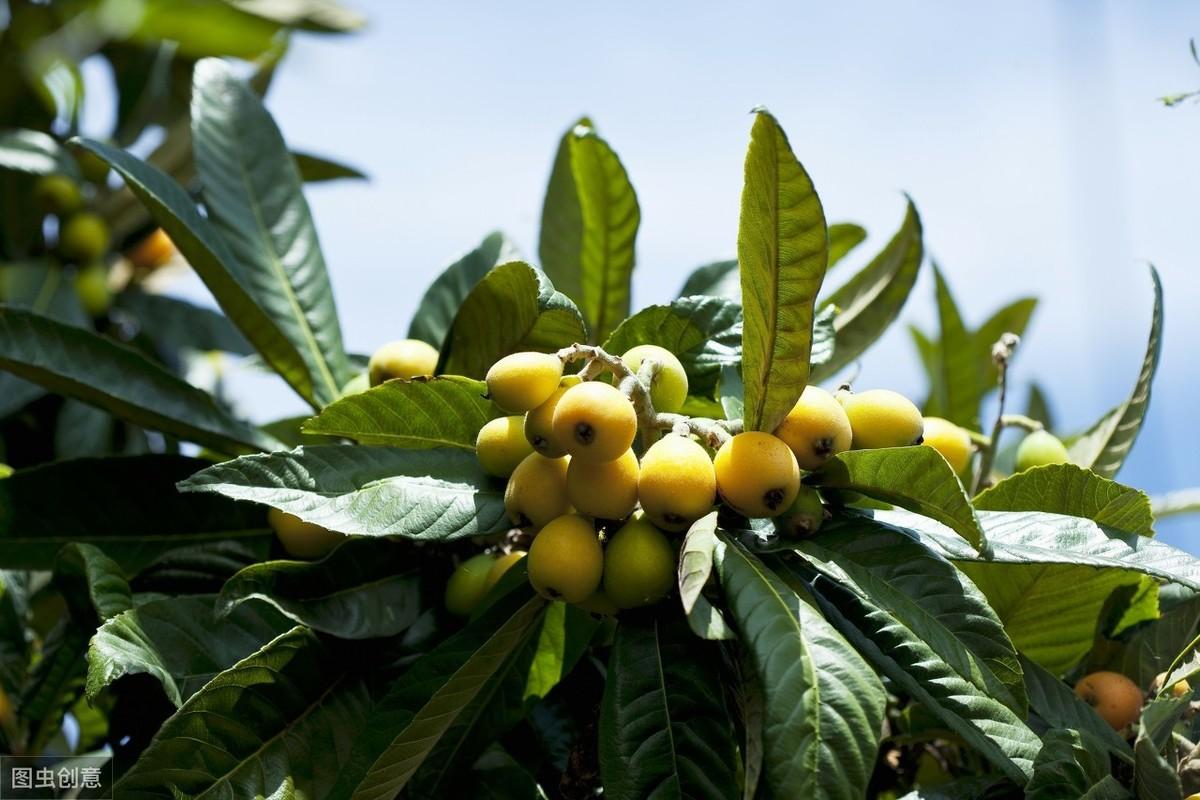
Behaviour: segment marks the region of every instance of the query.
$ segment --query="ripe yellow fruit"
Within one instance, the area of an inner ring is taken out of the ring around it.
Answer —
[[[536,408],[546,402],[555,392],[562,377],[563,363],[556,355],[536,352],[521,352],[505,356],[493,364],[486,374],[486,380],[490,397],[500,408],[511,413],[522,413]],[[497,320],[497,324],[503,324],[503,320]]]
[[[108,285],[108,273],[103,263],[95,262],[77,270],[73,279],[74,288],[84,310],[89,316],[96,317],[104,315],[111,305],[112,295]]]
[[[652,379],[650,388],[651,400],[655,410],[659,412],[674,413],[682,408],[687,398],[688,390],[688,380],[686,372],[682,364],[674,354],[660,346],[647,344],[634,347],[622,355],[621,359],[632,372],[638,373],[644,361],[651,360],[659,363],[660,367]]]
[[[594,593],[584,600],[574,605],[596,616],[605,617],[611,617],[616,615],[620,609],[615,604],[602,588],[598,588]]]
[[[529,580],[534,589],[546,597],[579,604],[593,594],[600,585],[603,570],[604,554],[590,519],[579,515],[569,514],[561,516],[547,524],[533,540],[527,558]]]
[[[794,502],[776,521],[776,527],[782,533],[793,536],[802,537],[816,533],[824,521],[824,507],[819,492],[814,488],[802,484]]]
[[[627,609],[654,604],[666,596],[675,583],[677,564],[676,553],[664,534],[639,514],[622,526],[608,543],[605,551],[603,582],[605,593],[619,609]]]
[[[157,228],[148,235],[136,243],[127,251],[126,256],[131,263],[138,269],[149,270],[157,269],[171,260],[176,251],[175,245],[166,232],[161,228]]]
[[[567,457],[551,459],[534,452],[525,458],[514,470],[506,487],[505,496],[505,505],[510,520],[515,526],[537,530],[552,520],[569,512],[570,508],[566,486],[566,475],[569,461]]]
[[[485,424],[478,433],[476,443],[476,451],[479,461],[485,472],[496,477],[507,478],[526,457],[533,453],[533,449],[524,436],[524,418],[519,415],[496,418]]]
[[[435,348],[424,341],[413,339],[406,339],[386,343],[373,353],[368,364],[369,380],[372,387],[391,379],[407,379],[419,376],[431,375],[435,372],[439,354]]]
[[[108,249],[110,241],[110,230],[103,218],[93,212],[83,211],[70,216],[59,231],[59,253],[67,260],[82,264],[98,261],[104,256]]]
[[[660,528],[670,531],[682,531],[711,510],[716,498],[716,476],[712,461],[703,447],[692,439],[671,433],[667,435],[647,449],[642,459],[638,483],[638,496],[647,518]]]
[[[857,393],[846,391],[838,392],[837,398],[846,412],[853,430],[853,449],[871,449],[914,445],[920,443],[923,435],[923,419],[920,411],[910,400],[893,391],[876,389]]]
[[[638,488],[639,468],[638,461],[632,450],[628,450],[613,461],[593,463],[573,458],[568,466],[566,482],[569,502],[578,512],[603,520],[619,520],[628,517],[633,511],[638,501]]]
[[[553,426],[554,436],[573,458],[595,463],[614,460],[630,449],[637,432],[637,416],[630,402],[621,391],[606,383],[590,381],[569,388],[559,401],[554,413]]]
[[[1069,455],[1067,449],[1059,439],[1047,431],[1041,430],[1029,433],[1021,442],[1016,452],[1016,468],[1018,472],[1037,466],[1069,462]]]
[[[714,461],[718,493],[731,508],[748,517],[763,518],[776,516],[790,507],[795,500],[800,488],[800,470],[792,450],[778,437],[764,432],[748,431],[736,435],[725,442],[717,452]]]
[[[294,558],[308,560],[320,558],[327,554],[346,538],[343,534],[329,530],[321,526],[303,521],[298,517],[274,508],[268,510],[268,523],[275,532],[284,550]]]
[[[547,457],[562,457],[568,452],[558,442],[553,432],[553,418],[558,402],[569,388],[580,383],[580,379],[576,374],[562,377],[559,386],[546,401],[526,413],[524,427],[525,437],[536,451]]]
[[[496,558],[487,576],[485,592],[489,592],[514,565],[527,555],[526,551],[518,550],[514,550]]]
[[[479,604],[487,592],[490,586],[488,582],[490,573],[497,560],[495,554],[483,553],[474,556],[459,564],[447,582],[444,599],[446,608],[450,613],[461,616],[469,615]]]
[[[955,424],[942,418],[930,416],[924,418],[923,444],[931,447],[939,452],[946,460],[956,474],[962,474],[969,464],[973,453],[973,447],[967,431]]]
[[[1188,680],[1180,680],[1171,686],[1168,690],[1173,697],[1178,698],[1182,698],[1190,695],[1192,690]],[[1157,695],[1163,691],[1163,685],[1167,677],[1167,672],[1162,672],[1155,676],[1151,684],[1150,689],[1151,693]]]
[[[1075,684],[1075,694],[1087,703],[1115,730],[1120,730],[1136,721],[1140,713],[1143,700],[1142,693],[1136,684],[1124,675],[1109,671],[1099,671],[1086,675]]]
[[[850,449],[853,435],[849,418],[839,402],[828,391],[810,384],[805,389],[793,408],[773,433],[785,442],[792,450],[800,467],[805,470],[814,470],[820,467],[832,456]]]

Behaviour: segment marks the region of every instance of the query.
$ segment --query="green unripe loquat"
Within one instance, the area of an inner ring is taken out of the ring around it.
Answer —
[[[82,205],[82,197],[79,185],[70,177],[60,174],[40,176],[35,183],[32,191],[34,200],[38,208],[44,212],[63,216],[77,211]]]
[[[109,227],[102,217],[92,212],[82,211],[69,217],[59,231],[59,252],[66,259],[82,265],[100,260],[108,250],[110,239]]]
[[[534,452],[524,435],[524,418],[519,415],[496,418],[490,421],[481,428],[476,438],[476,454],[485,472],[496,477],[507,478],[526,457]]]
[[[1045,430],[1038,430],[1030,433],[1023,439],[1018,447],[1016,455],[1016,468],[1018,472],[1037,466],[1069,462],[1069,455],[1067,449],[1057,437]]]
[[[486,374],[489,396],[502,409],[510,413],[522,413],[536,408],[546,402],[558,389],[563,372],[563,363],[556,355],[536,352],[519,352],[504,357],[495,362]]]
[[[406,339],[385,343],[372,354],[368,363],[369,381],[372,388],[390,379],[405,379],[434,374],[439,357],[438,351],[428,343],[415,339]]]
[[[966,430],[942,417],[924,417],[923,445],[930,446],[939,452],[947,461],[956,474],[962,474],[969,464],[974,451],[970,437]]]
[[[4,463],[0,463],[0,479],[10,477],[14,473],[14,469],[9,465]]]
[[[559,386],[546,401],[526,413],[524,427],[525,436],[536,452],[548,457],[562,457],[568,452],[558,442],[553,432],[553,417],[559,401],[568,389],[580,383],[580,378],[574,374],[562,377]]]
[[[687,398],[688,390],[688,378],[683,366],[677,357],[668,350],[659,346],[647,344],[635,346],[621,356],[621,360],[636,375],[641,368],[642,363],[647,360],[658,362],[659,368],[653,376],[650,387],[651,401],[656,412],[675,413],[682,408]]]
[[[268,512],[268,523],[275,532],[285,552],[297,559],[309,560],[321,558],[327,554],[346,538],[343,534],[329,530],[319,525],[303,521],[299,517],[271,507]]]
[[[73,284],[81,305],[89,316],[98,317],[106,313],[111,305],[112,295],[108,285],[108,273],[103,263],[94,262],[77,270],[73,278]]]
[[[630,449],[637,432],[637,417],[632,405],[621,391],[608,384],[596,381],[582,382],[566,391],[558,402],[554,412],[553,433],[558,442],[573,458],[595,463],[614,460]]]
[[[461,616],[469,615],[478,605],[489,589],[488,579],[491,571],[497,560],[495,555],[488,553],[480,553],[460,563],[447,582],[444,599],[446,608],[450,613]]]
[[[675,582],[677,567],[677,557],[674,549],[663,533],[640,514],[628,521],[615,533],[605,549],[603,583],[605,592],[619,609],[629,609],[653,604],[664,598],[670,591]]]
[[[531,585],[543,596],[578,604],[590,597],[600,585],[604,563],[604,554],[590,519],[577,514],[568,514],[557,518],[548,523],[534,538],[527,557],[528,574]]]
[[[876,389],[857,393],[841,390],[836,396],[846,412],[853,432],[853,449],[872,449],[915,445],[920,443],[923,435],[923,419],[920,411],[910,400],[893,391]]]
[[[776,529],[783,534],[799,537],[809,536],[817,532],[824,521],[824,507],[819,493],[815,488],[802,484],[793,503],[783,514],[776,518]]]
[[[793,408],[775,430],[773,434],[783,440],[792,450],[801,469],[814,470],[820,467],[832,456],[850,449],[853,435],[849,418],[839,402],[827,391],[817,386],[809,385],[805,389]]]
[[[368,372],[360,372],[353,377],[340,389],[339,394],[342,398],[359,394],[371,389]]]
[[[104,184],[110,170],[109,164],[100,156],[89,150],[80,148],[73,151],[74,157],[85,179],[96,184]]]
[[[648,448],[642,459],[638,483],[639,500],[647,518],[655,525],[667,531],[682,531],[711,511],[716,499],[716,476],[712,461],[704,447],[688,437],[670,433]]]
[[[514,550],[506,554],[498,556],[495,560],[487,576],[487,580],[485,592],[490,591],[501,579],[507,571],[523,558],[527,555],[526,551],[518,550]]]
[[[566,482],[568,498],[572,506],[581,513],[603,520],[618,520],[626,518],[633,512],[638,500],[638,486],[639,468],[638,461],[632,450],[627,450],[624,454],[611,461],[603,462],[588,462],[573,458],[568,466]]]
[[[584,600],[574,604],[581,609],[595,616],[606,617],[611,617],[616,615],[620,610],[601,586],[594,593]]]
[[[569,459],[565,457],[551,459],[534,452],[525,458],[514,470],[507,484],[505,494],[505,505],[510,521],[516,526],[536,531],[554,519],[568,513],[570,508],[566,487],[566,476]]]
[[[792,505],[800,489],[800,471],[795,457],[788,445],[771,433],[748,431],[733,436],[720,447],[714,459],[714,464],[718,493],[729,506],[747,517],[764,518],[777,516]]]

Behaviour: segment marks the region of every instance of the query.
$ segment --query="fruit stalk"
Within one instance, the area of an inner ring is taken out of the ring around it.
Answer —
[[[1005,408],[1007,389],[1007,368],[1020,342],[1020,337],[1010,332],[1005,332],[992,347],[992,358],[998,369],[998,378],[999,396],[996,420],[993,426],[988,444],[982,450],[979,472],[976,476],[972,490],[972,495],[977,494],[985,485],[993,465],[1001,433],[1005,423]]]

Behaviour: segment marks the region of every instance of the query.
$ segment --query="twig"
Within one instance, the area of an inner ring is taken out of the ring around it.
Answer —
[[[990,473],[994,462],[999,440],[1005,421],[1004,409],[1007,391],[1007,370],[1010,362],[1020,341],[1018,335],[1006,331],[992,347],[992,358],[998,369],[999,403],[996,420],[993,426],[989,442],[982,452],[980,468],[973,485],[972,495],[979,493]]]

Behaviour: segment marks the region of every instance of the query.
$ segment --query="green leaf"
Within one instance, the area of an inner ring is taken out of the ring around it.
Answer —
[[[77,164],[53,137],[41,131],[25,129],[11,129],[0,132],[0,168],[37,175],[62,174],[79,181],[80,176]]]
[[[819,487],[859,492],[875,499],[898,506],[934,519],[952,529],[978,550],[987,550],[987,538],[958,478],[943,458],[932,448],[921,446],[870,450],[848,451],[832,458],[804,480]]]
[[[573,668],[584,654],[599,624],[591,614],[579,608],[556,600],[547,606],[536,641],[531,642],[532,652],[527,662],[523,661],[521,667],[524,677],[524,684],[520,694],[522,702],[528,707],[545,698]],[[519,568],[527,581],[526,564],[521,564]]]
[[[835,306],[827,306],[818,311],[814,321],[812,350],[809,362],[815,367],[828,363],[833,358],[836,348],[836,329],[835,320],[840,312]]]
[[[741,286],[737,260],[725,260],[704,265],[695,269],[688,277],[678,294],[679,298],[702,295],[724,298],[739,303],[741,302]]]
[[[90,618],[103,622],[131,608],[133,601],[129,583],[119,564],[108,556],[98,547],[86,543],[72,542],[58,552],[54,569],[54,581],[66,599],[72,617],[81,623]]]
[[[259,604],[248,604],[223,617],[214,613],[214,596],[201,595],[157,599],[145,602],[106,621],[95,633],[88,648],[87,696],[92,701],[104,687],[126,675],[144,673],[152,675],[160,682],[168,699],[178,708],[214,677],[289,629],[290,623],[272,608]]]
[[[734,302],[713,297],[696,296],[678,299],[667,305],[655,305],[644,308],[621,323],[603,345],[605,351],[618,356],[637,345],[650,344],[661,346],[677,356],[687,372],[689,394],[712,396],[717,386],[722,368],[740,364],[742,336],[742,316],[740,307]]]
[[[56,392],[90,403],[128,421],[224,452],[238,453],[269,449],[276,444],[270,436],[231,416],[207,394],[165,371],[137,351],[99,335],[22,310],[0,306],[0,367]]]
[[[744,392],[740,372],[738,368],[730,366],[722,369],[718,395],[720,403],[724,411],[725,418],[731,420],[744,418]]]
[[[134,18],[135,26],[128,34],[128,38],[149,45],[167,40],[177,44],[180,54],[191,58],[224,55],[250,60],[274,48],[281,25],[275,21],[237,9],[234,4],[212,0],[192,0],[183,4],[170,0],[146,0],[139,8],[140,14]]]
[[[245,268],[235,258],[213,223],[199,213],[185,189],[157,168],[125,152],[91,140],[77,140],[78,144],[106,161],[121,175],[129,189],[146,208],[157,224],[164,229],[183,256],[212,293],[222,309],[273,369],[277,372],[305,399],[313,398],[315,390],[307,365],[296,346],[276,319],[265,310],[270,307],[270,299],[263,297]]]
[[[365,26],[366,20],[362,15],[346,7],[336,0],[303,0],[299,2],[280,3],[275,0],[227,0],[234,6],[248,12],[290,27],[306,31],[325,33],[343,33],[356,31]]]
[[[386,731],[386,746],[369,763],[369,767],[354,789],[352,797],[358,800],[393,797],[404,787],[461,713],[484,688],[511,653],[518,649],[535,629],[545,604],[541,598],[531,597],[500,624],[480,634],[475,623],[468,630],[444,643],[409,671],[416,674],[402,676],[379,706],[389,712],[379,729],[374,715],[368,722],[373,731],[381,735]],[[434,677],[426,672],[435,654],[447,670]]]
[[[401,448],[425,449],[441,447],[462,449],[473,453],[479,429],[499,413],[488,397],[484,382],[453,376],[388,381],[365,392],[348,396],[328,406],[302,426],[303,433],[349,438],[361,444],[383,445]]]
[[[745,388],[745,429],[772,431],[793,407],[809,379],[815,305],[828,261],[829,247],[824,211],[809,176],[792,151],[784,132],[769,111],[757,110],[746,159],[738,237],[738,261],[740,266],[744,320],[742,376]]]
[[[717,512],[714,511],[692,524],[685,536],[681,549],[678,568],[678,580],[680,599],[685,613],[691,613],[712,572],[714,551],[716,547]]]
[[[884,713],[885,699],[882,685],[870,667],[828,622],[759,560],[719,533],[716,563],[726,601],[745,646],[750,650],[766,696],[763,725],[765,776],[772,793],[777,797],[834,798],[863,798],[874,765]]]
[[[180,495],[174,489],[175,484],[210,463],[202,460],[169,455],[140,456],[74,460],[21,470],[0,482],[0,567],[20,569],[50,569],[60,548],[74,542],[96,545],[131,574],[173,548],[235,540],[264,550],[274,536],[266,524],[264,510],[212,496]],[[71,502],[63,502],[64,487],[70,487]]]
[[[333,295],[315,227],[303,192],[300,174],[275,123],[255,92],[235,77],[230,66],[217,59],[205,59],[195,66],[191,111],[195,161],[209,218],[252,284],[260,303],[301,354],[313,384],[313,394],[304,398],[325,405],[335,400],[351,375],[344,348]]]
[[[114,796],[130,800],[172,800],[179,797],[328,797],[348,754],[347,742],[362,731],[371,700],[365,680],[347,670],[346,657],[307,628],[297,626],[213,678],[162,725],[149,747],[113,788]]]
[[[637,800],[650,797],[726,800],[737,796],[736,753],[729,715],[718,687],[721,681],[713,666],[719,661],[714,645],[699,641],[676,621],[663,621],[651,615],[639,616],[626,615],[618,625],[609,660],[599,727],[599,760],[605,798]]]
[[[404,537],[422,541],[439,541],[499,532],[508,529],[502,491],[483,473],[474,455],[464,451],[441,449],[422,451],[377,447],[331,446],[302,446],[290,451],[244,457],[209,467],[179,484],[180,491],[216,493],[229,498],[267,504],[329,529],[355,535]]]
[[[1200,595],[1178,585],[1165,585],[1159,588],[1159,617],[1152,625],[1141,625],[1123,633],[1116,639],[1103,639],[1089,656],[1087,663],[1089,669],[1108,669],[1124,674],[1140,686],[1149,686],[1155,677],[1170,666],[1172,658],[1194,639],[1200,627]]]
[[[293,150],[291,154],[301,179],[305,183],[325,182],[342,179],[367,180],[367,175],[359,169],[323,156]]]
[[[264,601],[297,623],[347,639],[387,637],[400,633],[412,625],[421,612],[420,568],[413,564],[413,550],[386,539],[351,537],[319,561],[272,561],[247,567],[236,574],[222,588],[217,607],[218,614],[228,614],[250,600]]]
[[[422,340],[441,350],[461,305],[478,283],[496,266],[520,258],[516,247],[502,232],[493,232],[486,237],[480,245],[446,268],[428,288],[418,304],[408,331],[408,337]]]
[[[73,705],[83,692],[85,665],[83,657],[90,631],[67,615],[62,617],[41,642],[40,657],[29,672],[15,700],[15,707],[18,717],[29,723],[27,746],[31,752],[40,752],[50,740],[60,732],[64,712]]]
[[[979,430],[979,404],[985,390],[982,380],[982,374],[977,362],[980,356],[938,264],[934,263],[935,295],[938,312],[940,335],[935,352],[935,364],[939,374],[934,386],[928,411],[973,430]],[[983,358],[990,362],[990,342]]]
[[[1151,497],[1150,501],[1154,517],[1158,519],[1185,514],[1200,513],[1200,488],[1193,488],[1170,492],[1165,494]]]
[[[1078,697],[1069,686],[1034,662],[1022,655],[1021,664],[1028,694],[1031,711],[1053,728],[1072,728],[1095,737],[1109,752],[1126,763],[1132,763],[1133,755],[1128,743],[1088,704]]]
[[[0,570],[0,689],[9,695],[17,693],[29,667],[30,643],[25,624],[28,605],[30,584],[29,573]]]
[[[1035,761],[1033,775],[1026,789],[1025,797],[1031,800],[1060,800],[1065,797],[1087,798],[1091,800],[1120,800],[1133,797],[1109,772],[1108,755],[1088,732],[1071,729],[1054,729],[1044,736],[1045,744]]]
[[[1129,398],[1109,412],[1089,429],[1070,444],[1069,451],[1072,462],[1090,469],[1103,477],[1114,477],[1120,469],[1137,437],[1150,402],[1151,387],[1161,353],[1163,322],[1163,296],[1161,282],[1155,267],[1149,266],[1154,290],[1154,308],[1147,350],[1138,379]]]
[[[180,350],[203,351],[218,351],[241,355],[251,355],[254,350],[226,316],[214,310],[195,305],[184,300],[166,295],[152,294],[130,287],[115,297],[116,306],[132,315],[141,331],[151,337],[157,346],[172,354]]]
[[[810,381],[814,383],[825,381],[860,357],[890,326],[900,313],[915,283],[923,257],[922,226],[920,218],[912,201],[908,199],[905,217],[898,231],[878,255],[848,281],[824,300],[822,306],[834,306],[842,310],[835,322],[837,349],[832,359],[814,369]]]
[[[835,223],[828,226],[829,245],[829,253],[828,268],[832,268],[867,238],[867,231],[860,225],[853,223]]]
[[[526,350],[550,352],[587,339],[586,332],[580,312],[565,295],[555,289],[541,272],[524,262],[514,261],[495,267],[472,290],[460,306],[442,351],[442,360],[437,372],[458,374],[481,379],[495,361],[511,353]]]
[[[564,134],[559,146],[543,206],[539,255],[548,277],[578,304],[595,341],[603,341],[629,313],[635,241],[641,217],[637,197],[621,162],[607,142],[599,136],[589,120],[583,118]]]
[[[1135,742],[1135,759],[1133,785],[1137,798],[1174,798],[1183,796],[1182,788],[1179,775],[1148,738],[1139,736]]]
[[[1049,398],[1041,385],[1035,382],[1030,384],[1028,398],[1025,412],[1027,416],[1042,423],[1047,430],[1055,430],[1054,417],[1051,410]]]
[[[1102,525],[1131,533],[1152,537],[1154,519],[1149,500],[1143,492],[1118,483],[1071,464],[1058,464],[1031,468],[1006,478],[978,495],[972,502],[977,510],[1004,511],[1040,511],[1088,518]]]

